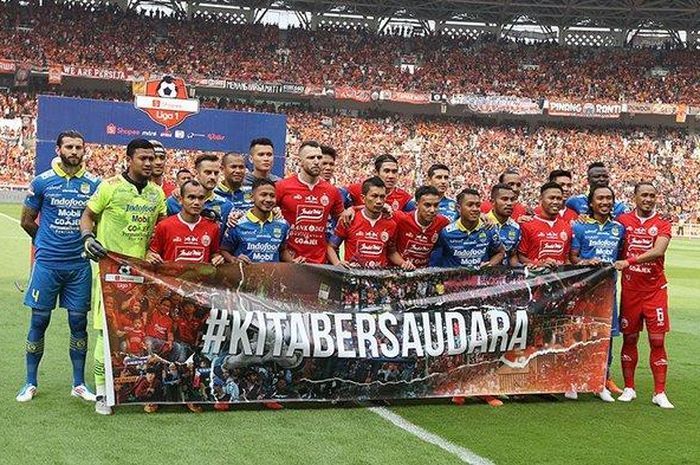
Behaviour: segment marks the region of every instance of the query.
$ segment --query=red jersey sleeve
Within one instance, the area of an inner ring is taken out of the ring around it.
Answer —
[[[219,253],[220,243],[220,229],[217,224],[212,223],[211,233],[212,241],[209,248],[210,253],[210,257],[215,254]]]
[[[661,236],[666,237],[670,239],[672,236],[672,229],[671,224],[669,221],[663,220],[659,222],[659,230],[658,235]]]
[[[338,238],[343,240],[347,239],[348,235],[349,228],[342,222],[339,222],[336,227],[334,233],[334,235]]]
[[[524,255],[532,260],[530,257],[531,241],[531,237],[530,239],[531,232],[526,223],[525,225],[521,225],[521,239],[518,246],[518,252]]]
[[[162,256],[164,252],[165,240],[166,239],[165,234],[164,222],[162,221],[156,224],[152,238],[149,246],[149,250]]]

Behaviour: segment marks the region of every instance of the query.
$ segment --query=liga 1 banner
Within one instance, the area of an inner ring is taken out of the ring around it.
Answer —
[[[613,268],[564,266],[553,272],[520,268],[487,268],[477,272],[464,269],[426,269],[413,272],[356,270],[293,264],[211,265],[168,263],[158,266],[112,254],[99,263],[105,313],[108,397],[111,404],[158,403],[242,403],[262,401],[345,401],[375,399],[405,399],[528,393],[597,392],[603,389],[610,337],[614,286]]]

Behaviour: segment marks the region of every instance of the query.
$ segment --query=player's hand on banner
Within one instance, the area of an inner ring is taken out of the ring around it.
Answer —
[[[579,263],[582,265],[591,266],[600,266],[603,262],[600,260],[596,258],[591,258],[593,259],[583,260]]]
[[[301,264],[306,263],[307,261],[306,257],[302,256],[298,256],[293,258],[292,263]]]
[[[351,224],[354,218],[355,214],[355,209],[352,207],[348,208],[342,212],[339,218],[339,223],[343,224],[344,226],[349,227]]]
[[[546,268],[550,270],[551,271],[555,270],[558,267],[558,263],[554,260],[550,258],[543,260],[538,263],[538,266]]]
[[[157,253],[150,250],[149,250],[146,255],[145,260],[149,263],[153,265],[156,265],[164,263],[164,261],[162,257]]]
[[[358,266],[358,265],[354,263],[346,261],[340,261],[337,266],[347,269],[351,269],[359,267]]]
[[[99,241],[97,241],[93,233],[89,232],[83,234],[84,253],[86,257],[94,261],[98,261],[106,256],[108,251],[104,247]]]
[[[247,264],[252,264],[252,262],[249,257],[243,254],[240,255],[236,257],[240,262]]]
[[[621,271],[628,267],[630,265],[628,261],[626,260],[618,260],[613,265],[616,270]]]
[[[402,270],[407,271],[412,271],[416,270],[416,266],[409,260],[404,260],[400,267]]]
[[[216,267],[224,263],[225,263],[225,261],[224,257],[220,254],[216,254],[212,256],[211,264]]]

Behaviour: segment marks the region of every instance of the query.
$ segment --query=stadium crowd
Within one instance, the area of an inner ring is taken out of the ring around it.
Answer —
[[[631,199],[631,185],[651,172],[664,197],[665,214],[695,222],[700,214],[700,194],[696,187],[700,177],[700,140],[680,130],[659,129],[538,127],[499,125],[460,119],[395,116],[357,116],[306,109],[296,106],[277,108],[263,104],[246,104],[211,99],[203,101],[203,106],[250,111],[281,111],[287,115],[288,129],[287,153],[295,153],[302,140],[320,140],[336,148],[339,154],[335,181],[340,185],[349,185],[358,175],[371,175],[371,161],[379,153],[389,153],[400,159],[399,187],[409,190],[420,183],[429,164],[438,161],[454,168],[450,192],[455,193],[465,186],[474,186],[486,194],[499,172],[515,166],[522,172],[524,184],[522,198],[528,204],[536,204],[538,174],[562,167],[580,173],[591,162],[600,160],[610,167],[612,184],[621,199]],[[22,143],[15,137],[0,141],[5,161],[0,167],[0,183],[26,186],[32,177],[34,157],[33,131],[36,114],[35,98],[25,93],[0,94],[0,112],[9,116],[22,116],[25,123]],[[88,144],[86,153],[87,167],[100,176],[111,176],[122,167],[123,150],[119,147]],[[199,153],[175,151],[171,155],[168,176],[172,179],[179,168],[189,166]],[[574,191],[583,192],[586,186],[584,176],[574,178]],[[120,94],[101,94],[96,97],[122,100],[128,98]],[[295,172],[294,157],[288,157],[287,172]]]
[[[235,24],[231,19],[195,14],[192,19],[125,12],[112,5],[43,2],[39,7],[37,0],[25,2],[5,2],[0,5],[0,40],[3,44],[2,58],[43,67],[53,64],[66,64],[115,69],[127,72],[166,72],[189,78],[225,78],[244,81],[279,81],[328,86],[339,85],[370,89],[384,89],[429,92],[486,94],[578,99],[591,98],[600,101],[628,101],[700,104],[700,83],[696,78],[700,65],[700,51],[682,49],[664,50],[619,48],[573,47],[549,43],[529,45],[483,36],[478,40],[441,35],[408,37],[389,34],[379,35],[363,29],[334,30],[321,28],[315,31],[296,29],[281,32],[276,26]],[[662,73],[651,73],[654,68],[664,69]],[[206,53],[210,50],[222,50],[226,53]]]

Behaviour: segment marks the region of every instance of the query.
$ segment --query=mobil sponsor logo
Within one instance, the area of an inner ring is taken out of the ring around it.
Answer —
[[[365,240],[358,241],[357,249],[357,253],[364,256],[380,256],[384,250],[384,246],[381,242]]]
[[[564,253],[565,246],[565,242],[561,240],[548,239],[540,241],[539,254],[540,258],[560,255]]]
[[[178,246],[176,249],[176,256],[175,261],[180,262],[185,262],[200,263],[204,261],[204,257],[205,251],[204,247],[198,247]]]
[[[322,222],[324,219],[324,209],[317,205],[302,204],[297,206],[296,218],[297,222]]]

